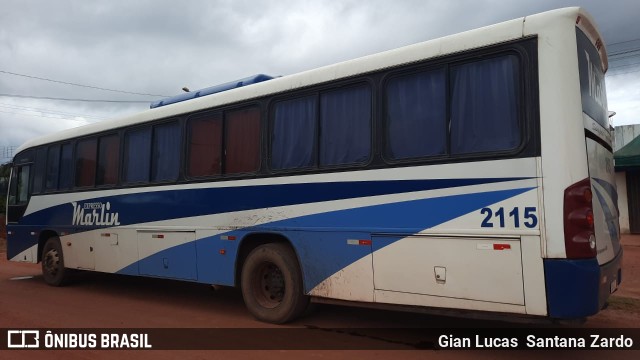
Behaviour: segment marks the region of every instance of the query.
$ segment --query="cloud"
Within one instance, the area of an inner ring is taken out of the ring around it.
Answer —
[[[610,111],[615,111],[616,115],[612,119],[612,123],[616,126],[630,124],[636,124],[640,123],[640,85],[640,70],[632,73],[624,74],[617,76],[611,76],[606,79],[608,102],[608,107]],[[628,84],[636,84],[631,86]]]

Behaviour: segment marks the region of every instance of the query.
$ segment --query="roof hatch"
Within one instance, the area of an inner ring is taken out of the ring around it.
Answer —
[[[192,91],[160,100],[151,103],[150,107],[151,109],[188,100],[229,90],[273,79],[272,76],[261,74],[251,76],[237,80],[217,85],[196,91]]]

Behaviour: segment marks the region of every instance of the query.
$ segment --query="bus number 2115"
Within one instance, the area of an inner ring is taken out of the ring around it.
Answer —
[[[515,206],[511,211],[502,207],[501,207],[494,211],[490,208],[482,208],[480,211],[485,217],[481,224],[481,227],[495,227],[506,228],[506,221],[512,222],[515,228],[520,228],[522,223],[527,228],[535,228],[539,222],[536,213],[536,207],[524,207],[524,209]]]

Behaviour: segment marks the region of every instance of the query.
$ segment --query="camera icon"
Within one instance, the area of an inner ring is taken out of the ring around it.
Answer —
[[[39,348],[39,330],[8,330],[7,335],[7,348]]]

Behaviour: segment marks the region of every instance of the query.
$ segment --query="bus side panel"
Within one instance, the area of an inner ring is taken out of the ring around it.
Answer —
[[[32,235],[37,228],[26,226],[22,226],[14,224],[7,224],[7,260],[11,261],[37,263],[38,240],[37,236]]]
[[[155,231],[138,231],[137,236],[139,259],[139,269],[140,275],[175,279],[192,280],[198,280],[197,269],[197,262],[195,236],[195,232],[191,231],[175,231],[157,230]]]
[[[400,239],[387,236],[373,237],[375,251],[373,256],[375,275],[375,289],[382,290],[457,298],[490,302],[524,305],[521,246],[519,239],[509,238],[474,237],[411,236]],[[394,246],[384,247],[388,242],[397,242]]]
[[[366,232],[316,231],[291,231],[283,233],[292,243],[298,255],[304,279],[306,292],[314,296],[348,300],[370,302],[374,301],[372,254],[372,249],[370,233]]]

